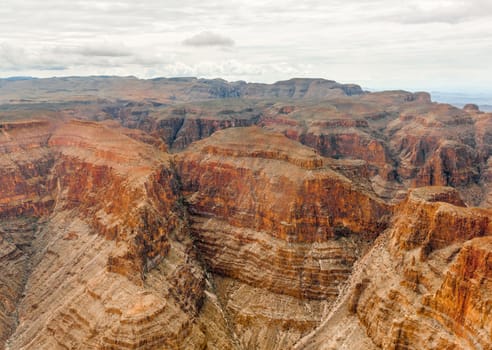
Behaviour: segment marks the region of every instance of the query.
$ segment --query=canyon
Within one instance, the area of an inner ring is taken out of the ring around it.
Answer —
[[[75,77],[0,81],[0,349],[492,349],[492,115],[470,104],[461,109],[432,101],[429,93],[400,91],[366,92],[360,86],[321,79],[296,79],[268,84],[189,78],[139,80],[132,77]]]

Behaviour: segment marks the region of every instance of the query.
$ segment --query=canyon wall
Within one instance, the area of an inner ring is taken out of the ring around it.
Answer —
[[[0,306],[0,349],[21,349],[490,349],[491,339],[491,191],[492,115],[471,107],[461,109],[432,102],[428,94],[399,91],[364,93],[358,86],[317,79],[295,79],[270,85],[188,78],[141,81],[137,79],[69,78],[2,84],[4,104],[0,105]],[[61,84],[68,90],[45,102],[47,91]],[[25,89],[39,92],[32,101],[14,98]],[[80,88],[87,92],[95,84],[100,87],[100,96],[80,94]]]
[[[356,271],[351,277],[345,291],[345,296],[335,304],[321,326],[296,345],[295,349],[336,349],[343,348],[354,349],[364,344],[372,343],[368,348],[393,349],[490,349],[492,324],[488,316],[491,295],[489,290],[490,278],[489,247],[492,230],[492,213],[491,209],[469,208],[464,207],[458,193],[451,188],[433,187],[423,187],[410,192],[406,200],[400,204],[390,226],[378,239],[366,256],[356,263]],[[353,334],[352,338],[341,337],[346,328]],[[335,324],[340,321],[345,325],[343,329]]]
[[[209,317],[219,318],[215,328],[219,331],[226,328],[216,307],[204,301],[205,283],[204,272],[192,251],[192,244],[185,229],[185,214],[179,205],[176,179],[167,154],[126,136],[120,129],[91,122],[72,121],[55,125],[46,122],[41,129],[25,125],[5,129],[3,135],[11,143],[3,142],[10,151],[3,154],[3,161],[12,163],[6,182],[2,183],[3,195],[8,206],[2,207],[2,269],[6,271],[0,313],[3,326],[0,334],[8,349],[102,348],[107,349],[132,348],[136,349],[175,348],[200,347],[215,338],[203,335]],[[196,313],[205,304],[210,311],[199,318]],[[38,159],[39,154],[50,160],[44,163]],[[227,338],[218,341],[225,346],[229,343]],[[29,137],[29,145],[25,146],[24,137]]]

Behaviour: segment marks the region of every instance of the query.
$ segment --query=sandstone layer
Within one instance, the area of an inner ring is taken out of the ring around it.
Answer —
[[[355,271],[347,285],[344,295],[333,307],[320,327],[296,345],[295,349],[355,349],[364,344],[373,343],[367,348],[396,349],[491,349],[491,323],[488,309],[492,296],[489,289],[490,279],[489,247],[492,230],[492,213],[491,209],[466,208],[462,206],[456,192],[448,188],[430,187],[412,191],[401,205],[389,229],[382,234],[366,256],[356,263]],[[344,338],[343,333],[347,334],[347,328],[354,338]],[[336,326],[341,321],[346,327]],[[415,214],[409,217],[408,211]]]
[[[432,102],[429,94],[398,91],[365,93],[358,86],[319,79],[294,79],[269,85],[189,78],[142,80],[134,78],[92,77],[0,82],[0,330],[0,349],[491,349],[492,227],[492,116],[470,105],[462,109]]]
[[[153,147],[130,138],[114,128],[92,122],[73,121],[56,125],[43,124],[44,128],[33,129],[28,125],[4,128],[2,145],[7,151],[1,160],[10,164],[11,175],[4,176],[15,181],[2,184],[5,205],[1,213],[4,226],[2,237],[2,266],[7,272],[1,312],[2,338],[8,349],[56,349],[60,348],[101,349],[140,349],[200,347],[215,338],[203,335],[207,322],[198,320],[197,311],[204,303],[205,279],[203,270],[191,251],[191,242],[184,233],[184,212],[178,205],[176,178],[169,163],[169,156]],[[33,228],[15,223],[20,215],[28,217],[42,216],[45,221]],[[207,306],[212,311],[200,317],[219,317],[216,327],[219,331],[225,327],[213,306]],[[51,161],[39,162],[38,154]],[[219,343],[228,344],[228,339],[220,339]]]
[[[348,179],[329,168],[325,159],[311,149],[304,147],[282,135],[253,127],[219,131],[209,138],[197,143],[175,158],[183,193],[189,209],[192,234],[199,254],[218,280],[216,287],[226,311],[234,321],[240,344],[247,349],[280,349],[288,347],[319,323],[326,303],[335,300],[339,293],[339,288],[351,273],[353,263],[361,256],[368,245],[387,224],[389,207],[372,193],[366,192]],[[261,305],[278,305],[280,300],[284,305],[278,311]],[[244,298],[257,301],[255,305],[244,305]]]

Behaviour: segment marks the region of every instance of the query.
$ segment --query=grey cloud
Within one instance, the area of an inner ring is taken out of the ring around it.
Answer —
[[[60,46],[56,47],[53,51],[61,54],[78,55],[86,57],[128,57],[134,54],[127,48],[121,44],[113,44],[105,42],[100,43],[90,44],[79,46],[66,47]]]
[[[70,68],[85,67],[110,68],[116,68],[131,65],[140,65],[144,66],[161,64],[165,61],[164,58],[157,55],[150,55],[142,56],[121,45],[100,43],[76,46],[57,46],[52,48],[46,47],[35,49],[31,47],[24,47],[4,42],[0,44],[0,71],[20,71],[24,70],[57,71],[66,70]]]
[[[492,38],[492,0],[308,0],[301,2],[294,0],[231,0],[227,1],[213,0],[202,1],[190,0],[74,0],[70,2],[63,0],[3,0],[0,9],[0,32],[9,34],[0,38],[0,76],[17,75],[52,76],[52,69],[64,69],[58,75],[87,75],[94,74],[152,76],[195,75],[259,81],[275,81],[303,75],[320,76],[341,81],[365,82],[371,86],[385,86],[404,87],[412,80],[415,85],[447,83],[492,86],[492,82],[486,74],[492,53],[489,43]],[[234,46],[233,38],[241,38],[240,45]],[[200,32],[209,27],[213,32]],[[212,49],[196,51],[199,47]]]
[[[30,69],[44,71],[49,71],[53,70],[58,71],[64,70],[67,68],[63,63],[56,60],[56,57],[44,55],[41,53],[30,50],[26,50],[24,47],[13,45],[4,42],[0,44],[0,70],[20,71]]]
[[[86,48],[81,50],[77,52],[83,56],[98,57],[127,57],[132,55],[131,53],[123,50],[112,50],[111,48],[105,49],[107,48]]]
[[[184,40],[182,44],[189,46],[203,47],[204,46],[232,46],[236,43],[230,38],[226,37],[219,34],[207,31],[205,31]]]

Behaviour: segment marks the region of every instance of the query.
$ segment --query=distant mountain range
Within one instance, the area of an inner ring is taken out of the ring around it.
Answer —
[[[479,106],[480,110],[484,111],[488,111],[492,112],[492,94],[475,94],[461,93],[441,92],[433,91],[431,93],[433,101],[452,104],[457,107],[461,108],[465,105],[470,103],[475,104]]]
[[[492,112],[492,93],[472,93],[452,92],[432,91],[431,93],[433,102],[447,103],[460,108],[467,104],[476,104],[483,111]],[[158,78],[147,80],[155,84],[159,82],[186,82],[192,85],[201,83],[207,85],[211,85],[215,88],[224,89],[223,85],[235,85],[232,92],[233,96],[229,96],[232,91],[219,91],[227,97],[239,97],[243,91],[240,90],[249,84],[242,82],[228,83],[220,79],[199,79],[195,77],[183,77],[181,78]],[[298,85],[298,83],[310,84],[314,82],[316,84],[324,84],[329,89],[337,88],[347,90],[348,94],[359,94],[361,91],[359,86],[352,84],[346,84],[343,86],[332,81],[321,79],[290,79],[292,80],[272,84],[276,88],[287,85],[291,88],[292,95],[296,89],[292,90],[293,86]],[[112,85],[116,82],[121,81],[136,80],[134,81],[145,82],[146,80],[140,80],[134,77],[91,76],[80,79],[82,77],[66,77],[50,79],[41,79],[42,85],[41,89],[46,88],[44,83],[48,81],[60,83],[61,82],[71,82],[88,84],[95,81],[100,83],[105,78],[111,78]],[[3,86],[2,81],[13,82],[18,82],[34,80],[38,80],[39,78],[27,76],[15,76],[6,78],[0,79],[0,86]],[[249,85],[259,88],[267,86],[265,84],[255,83]],[[28,84],[27,86],[16,86],[22,90],[34,87]],[[364,88],[364,90],[372,92],[380,91],[378,89]],[[305,85],[301,91],[307,92],[307,88]],[[37,94],[34,90],[30,92]],[[250,95],[250,91],[245,94]],[[289,91],[283,93],[289,94]]]

